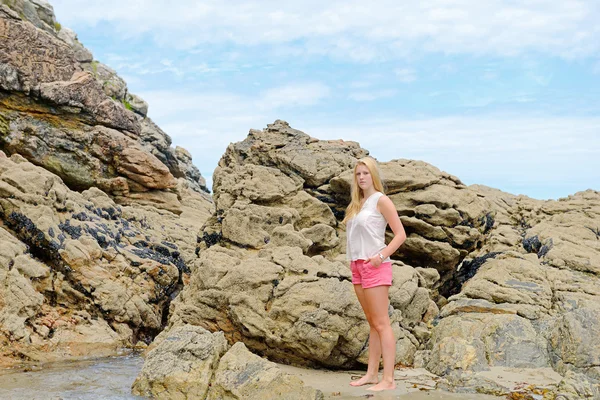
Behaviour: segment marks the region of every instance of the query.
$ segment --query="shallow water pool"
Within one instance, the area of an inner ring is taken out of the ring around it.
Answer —
[[[131,387],[143,364],[143,358],[137,354],[132,354],[124,356],[49,364],[40,369],[24,372],[24,369],[7,370],[0,372],[0,399],[37,399],[41,400],[54,399],[143,399],[140,397],[131,395]]]

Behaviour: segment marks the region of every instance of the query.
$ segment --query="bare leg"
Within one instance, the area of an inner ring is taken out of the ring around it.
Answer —
[[[381,341],[377,330],[370,326],[369,347],[369,355],[368,364],[367,375],[376,377],[375,382],[378,382],[378,375],[380,362],[382,354]]]
[[[389,301],[388,296],[389,286],[379,286],[362,290],[368,307],[371,320],[371,325],[378,333],[380,338],[384,369],[383,374],[383,379],[376,385],[367,390],[377,391],[395,389],[394,371],[396,344],[389,317],[388,312]]]
[[[355,291],[360,304],[370,325],[369,348],[369,356],[367,373],[363,377],[356,381],[351,381],[350,386],[361,386],[367,384],[377,383],[378,379],[379,361],[381,357],[381,342],[377,331],[372,327],[369,314],[368,313],[368,308],[365,302],[363,289],[361,285],[354,285]]]

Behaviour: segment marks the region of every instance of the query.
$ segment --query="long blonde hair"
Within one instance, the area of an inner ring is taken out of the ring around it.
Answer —
[[[382,193],[385,193],[385,191],[380,172],[376,161],[370,157],[364,157],[356,162],[353,171],[353,178],[351,186],[351,200],[346,210],[345,216],[342,222],[345,223],[359,213],[361,208],[361,202],[364,197],[364,193],[359,187],[356,173],[358,166],[363,165],[368,169],[372,178],[374,189]]]

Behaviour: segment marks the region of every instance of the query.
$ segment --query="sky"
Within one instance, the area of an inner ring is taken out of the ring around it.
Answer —
[[[126,80],[130,92],[139,95],[149,103],[149,116],[172,137],[173,144],[187,149],[211,188],[212,174],[228,144],[246,139],[249,129],[262,129],[277,119],[287,120],[291,126],[319,139],[355,140],[380,162],[401,158],[422,160],[460,178],[466,184],[481,184],[539,199],[557,199],[585,189],[600,190],[600,23],[600,0],[518,0],[430,0],[426,2],[407,2],[394,0],[212,1],[105,0],[98,2],[75,0],[51,0],[58,22],[74,30],[96,59],[116,70]]]

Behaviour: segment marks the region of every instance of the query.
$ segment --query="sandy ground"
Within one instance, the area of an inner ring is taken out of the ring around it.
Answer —
[[[142,367],[143,359],[136,353],[127,356],[56,363],[32,368],[0,370],[0,399],[25,400],[71,399],[86,400],[109,399],[140,399],[131,394],[131,386]],[[322,391],[326,399],[373,399],[438,400],[497,400],[506,398],[477,394],[458,394],[435,390],[437,377],[422,369],[399,369],[395,371],[396,390],[381,392],[367,391],[368,385],[361,387],[353,387],[348,384],[363,375],[365,371],[337,371],[308,369],[278,364],[283,371],[298,376],[306,384]],[[560,375],[549,368],[541,369],[494,368],[480,372],[479,377],[499,385],[511,393],[532,385],[540,388],[556,386],[561,379]]]
[[[307,385],[322,391],[326,399],[350,399],[367,398],[375,400],[392,399],[415,400],[496,400],[505,398],[492,396],[475,394],[457,394],[436,390],[432,390],[435,386],[434,376],[422,369],[404,369],[395,371],[396,389],[382,392],[373,392],[366,389],[371,385],[360,387],[353,387],[348,384],[353,380],[358,379],[365,371],[341,371],[313,370],[284,365],[278,365],[283,371],[298,376]]]

